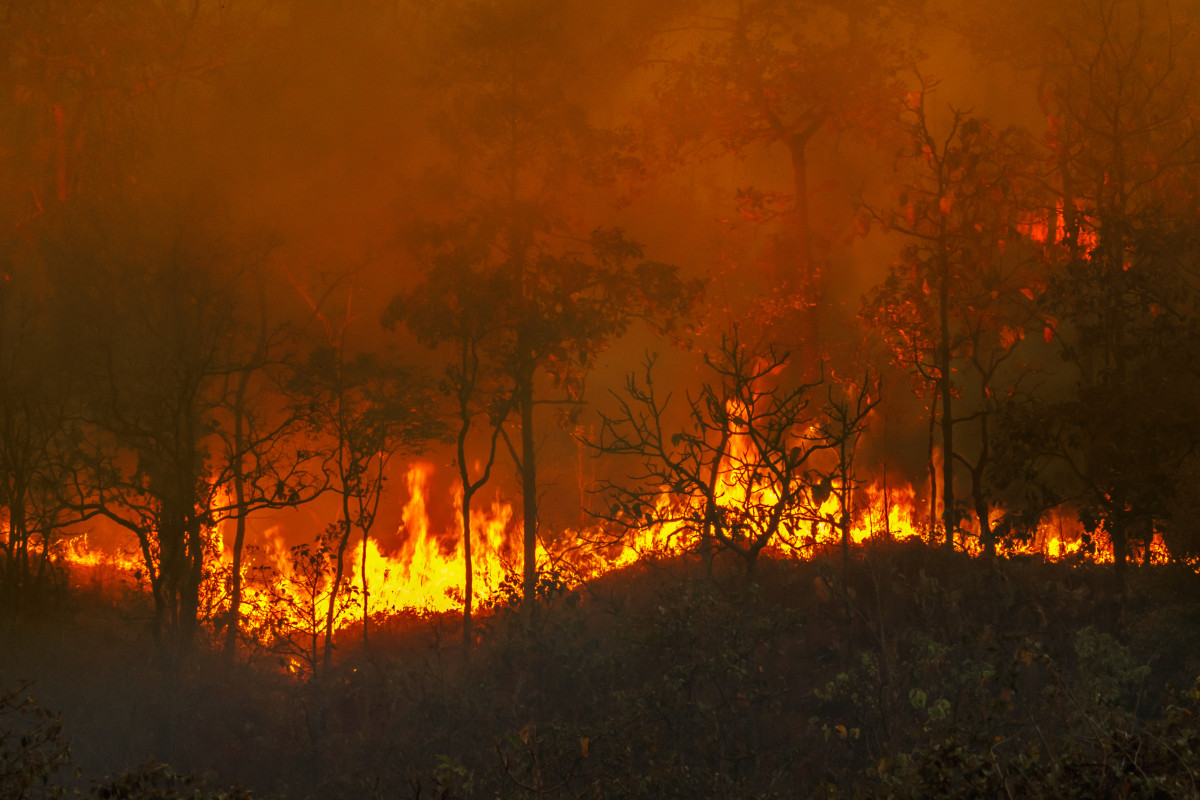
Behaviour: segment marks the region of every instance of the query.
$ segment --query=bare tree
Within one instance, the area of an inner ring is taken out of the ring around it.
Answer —
[[[312,305],[325,334],[291,378],[288,388],[311,434],[320,442],[320,458],[327,488],[338,498],[338,518],[328,529],[334,566],[325,618],[323,667],[330,667],[339,596],[345,570],[345,555],[355,529],[361,535],[363,548],[360,569],[363,615],[363,643],[367,643],[369,627],[369,587],[367,583],[368,539],[378,513],[390,459],[399,449],[415,447],[436,436],[441,427],[434,421],[429,386],[417,372],[382,354],[366,351],[353,352],[347,338],[352,288],[347,296],[346,313],[333,320],[316,304]]]
[[[662,62],[655,88],[655,118],[663,120],[671,153],[707,159],[756,151],[786,154],[786,192],[771,192],[752,187],[738,190],[738,198],[749,214],[778,218],[784,224],[778,282],[802,293],[812,307],[814,325],[834,275],[819,266],[819,251],[814,246],[810,174],[822,133],[873,140],[894,120],[906,90],[898,74],[916,57],[913,36],[920,13],[917,6],[883,0],[832,2],[825,0],[707,0],[689,5],[665,28],[663,51],[678,54]]]
[[[821,418],[809,438],[811,449],[825,449],[836,456],[832,466],[824,470],[818,470],[820,493],[828,492],[837,497],[838,515],[833,522],[841,543],[844,573],[848,570],[850,550],[854,491],[859,485],[855,470],[855,452],[861,436],[868,428],[868,417],[881,400],[878,377],[868,370],[860,382],[833,383],[828,388],[827,400],[822,410]]]
[[[54,357],[51,332],[43,305],[33,296],[29,273],[14,275],[13,264],[6,264],[7,270],[0,274],[0,511],[6,523],[0,535],[0,596],[16,605],[24,594],[46,584],[51,575],[52,560],[62,529],[79,516],[72,508],[70,475],[79,467],[73,418],[81,411],[73,400],[72,375],[44,369]]]
[[[271,328],[261,286],[256,325],[248,318],[239,334],[240,348],[221,394],[221,403],[216,413],[220,423],[220,470],[214,482],[229,489],[231,495],[214,515],[214,522],[233,520],[235,528],[229,577],[229,608],[225,623],[224,651],[231,657],[236,651],[240,627],[244,577],[244,553],[249,516],[259,510],[295,507],[313,499],[326,487],[316,452],[306,447],[301,410],[289,402],[285,388],[295,364],[290,363],[295,350],[286,351],[292,332],[281,326]]]
[[[677,531],[710,563],[715,552],[731,552],[742,560],[747,575],[753,577],[759,554],[784,531],[798,528],[802,520],[810,518],[816,477],[808,462],[817,449],[807,431],[818,420],[810,410],[809,392],[821,382],[786,385],[780,382],[788,356],[769,347],[759,353],[741,344],[736,333],[723,337],[715,355],[704,360],[713,377],[683,403],[684,422],[681,428],[671,431],[670,394],[661,395],[653,378],[654,358],[647,359],[642,379],[630,375],[624,394],[615,394],[617,413],[603,416],[599,439],[591,445],[598,455],[629,457],[641,465],[628,483],[608,482],[605,487],[616,500],[605,517],[628,531],[660,525]]]
[[[154,631],[170,667],[176,667],[188,652],[198,627],[199,595],[211,554],[211,530],[217,513],[218,411],[236,361],[232,349],[240,305],[236,291],[241,257],[228,250],[229,242],[188,218],[195,209],[172,209],[164,203],[151,223],[148,210],[130,206],[113,207],[77,224],[62,252],[53,254],[53,266],[72,278],[61,286],[67,315],[82,325],[79,347],[86,391],[90,469],[75,474],[80,513],[103,516],[136,535],[155,605]],[[78,259],[88,266],[81,277]]]

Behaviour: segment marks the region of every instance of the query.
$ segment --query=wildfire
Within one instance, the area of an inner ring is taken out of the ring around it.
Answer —
[[[431,465],[419,461],[410,468],[405,478],[410,498],[402,511],[402,528],[407,535],[399,550],[392,554],[384,554],[375,538],[367,542],[367,581],[371,608],[386,611],[413,609],[434,612],[452,611],[462,606],[465,564],[461,543],[463,533],[459,521],[452,536],[440,536],[431,529],[427,505]],[[473,567],[475,603],[490,601],[497,592],[515,558],[519,561],[520,555],[509,544],[512,506],[494,501],[486,510],[471,509]],[[362,545],[360,540],[350,560],[355,570],[354,582],[361,583]],[[462,498],[460,490],[453,499],[456,510],[461,512]]]
[[[1063,204],[1061,199],[1054,210],[1046,209],[1030,212],[1023,212],[1016,226],[1017,232],[1040,244],[1063,244],[1067,239],[1068,234]],[[1085,250],[1090,250],[1098,242],[1095,231],[1082,226],[1078,232],[1078,244]],[[1083,216],[1082,209],[1077,209],[1076,218]]]
[[[62,559],[73,567],[83,568],[93,585],[102,589],[107,581],[115,581],[127,583],[131,580],[136,584],[141,584],[144,568],[140,553],[121,549],[109,549],[92,546],[89,542],[89,535],[85,533],[65,539],[62,543]]]
[[[430,519],[432,466],[419,461],[410,466],[405,477],[409,498],[401,510],[400,546],[388,551],[375,536],[366,540],[366,587],[369,613],[391,614],[399,611],[452,612],[461,608],[465,565],[462,547],[461,513],[450,530],[436,530]],[[278,526],[262,531],[243,567],[242,615],[247,633],[261,640],[307,641],[296,648],[315,650],[322,631],[330,592],[332,554],[315,545],[289,546]],[[911,484],[881,479],[848,492],[853,504],[850,537],[854,544],[929,538],[929,508],[919,509],[919,494]],[[570,548],[554,555],[541,551],[539,558],[567,564],[576,579],[589,579],[647,557],[680,554],[693,545],[696,534],[685,512],[657,516],[675,521],[639,527],[619,542],[591,549]],[[517,531],[512,504],[497,500],[471,513],[475,605],[487,605],[501,594],[506,578],[521,571],[521,548],[513,545]],[[1112,547],[1102,531],[1089,538],[1080,521],[1067,509],[1046,515],[1029,540],[1009,547],[1005,552],[1042,557],[1051,561],[1084,559],[1101,563],[1113,561]],[[103,588],[104,581],[142,584],[145,570],[140,553],[94,547],[85,533],[63,541],[62,560]],[[775,552],[804,559],[840,543],[841,492],[835,483],[819,507],[809,512],[800,530],[783,530]],[[232,569],[232,556],[219,525],[208,533],[213,562],[207,573],[205,608],[217,619],[229,603],[223,587]],[[342,629],[363,621],[363,542],[361,538],[346,555],[345,600],[335,613],[335,626]],[[720,503],[770,501],[775,490],[767,483],[751,489],[737,472],[748,453],[736,436],[730,459],[720,475]],[[1164,563],[1169,553],[1158,534],[1133,557],[1149,563]],[[461,493],[441,499],[461,512]],[[572,543],[590,538],[581,532],[565,532]],[[979,550],[977,536],[966,541],[968,551]]]

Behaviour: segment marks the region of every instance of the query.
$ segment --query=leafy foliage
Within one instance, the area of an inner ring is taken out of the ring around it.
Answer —
[[[62,720],[39,705],[26,684],[0,692],[0,795],[10,798],[36,800],[61,797],[66,791],[56,781],[59,772],[69,763],[70,749],[62,730]]]
[[[167,765],[150,762],[136,769],[127,771],[93,784],[90,795],[97,800],[253,800],[253,795],[248,791],[240,789],[218,790],[208,787],[205,781],[197,776],[177,773]]]
[[[477,645],[468,659],[459,647],[453,617],[380,621],[369,651],[346,641],[331,670],[302,683],[270,668],[237,666],[237,682],[219,661],[183,677],[182,700],[199,725],[220,727],[211,738],[181,726],[179,764],[201,762],[215,773],[204,781],[158,765],[92,781],[112,797],[222,797],[208,787],[236,782],[254,787],[255,796],[358,797],[787,797],[1055,796],[1193,797],[1200,742],[1195,575],[1163,566],[1132,576],[1141,600],[1115,619],[1104,569],[999,559],[988,565],[919,545],[894,545],[860,551],[844,570],[838,560],[761,562],[753,586],[728,570],[709,573],[684,560],[643,563],[571,591],[549,589],[533,625],[519,610],[520,584],[512,583],[513,603],[480,615]],[[30,737],[11,771],[48,776],[47,798],[67,783],[50,768],[64,741],[54,716],[33,716],[21,706]],[[130,726],[148,711],[145,704],[129,710]],[[74,676],[90,693],[93,678]]]

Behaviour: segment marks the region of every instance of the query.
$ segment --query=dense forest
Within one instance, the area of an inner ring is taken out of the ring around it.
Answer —
[[[0,0],[0,796],[17,798],[1200,797],[1200,198],[1200,6],[1190,0],[612,0],[361,0],[344,4],[299,0]]]

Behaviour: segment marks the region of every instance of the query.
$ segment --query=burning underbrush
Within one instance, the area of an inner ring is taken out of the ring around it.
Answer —
[[[460,519],[461,499],[431,497],[431,465],[417,461],[404,475],[408,498],[400,513],[401,525],[386,547],[377,536],[359,540],[344,558],[348,568],[330,609],[334,551],[326,538],[291,545],[279,525],[265,528],[250,545],[243,560],[239,638],[242,655],[284,665],[289,673],[312,678],[321,662],[323,637],[330,626],[342,642],[410,624],[412,620],[461,613],[465,570],[460,521],[447,530],[433,523],[432,503],[454,504],[453,521]],[[863,485],[846,496],[834,486],[801,512],[793,514],[764,552],[769,560],[810,561],[830,555],[841,543],[842,501],[848,496],[854,504],[846,534],[855,550],[892,542],[934,542],[927,503],[911,485],[882,480]],[[664,500],[654,513],[646,512],[645,524],[612,535],[611,526],[564,532],[539,549],[540,594],[586,591],[604,576],[635,565],[651,565],[687,556],[700,549],[699,511]],[[513,505],[498,499],[472,509],[473,607],[484,609],[517,607],[521,600],[521,550]],[[1071,510],[1062,507],[1019,529],[1013,527],[1001,541],[1000,554],[1077,565],[1112,563],[1112,548],[1102,528],[1089,530]],[[71,586],[127,597],[149,591],[143,554],[132,548],[92,546],[86,533],[63,541],[58,566],[69,574]],[[198,615],[215,642],[228,624],[233,554],[224,523],[208,529],[208,559]],[[1157,532],[1133,558],[1143,564],[1166,564],[1171,557]],[[965,517],[957,543],[962,553],[980,556],[977,532]],[[1009,525],[1002,510],[996,510],[990,522],[994,531]],[[738,503],[736,482],[730,479],[723,500]]]

